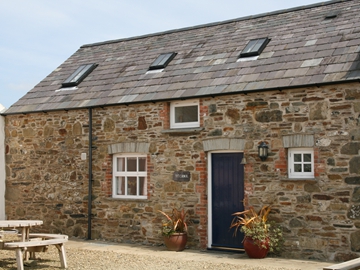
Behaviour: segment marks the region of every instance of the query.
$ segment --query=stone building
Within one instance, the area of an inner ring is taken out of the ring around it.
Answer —
[[[193,248],[241,248],[241,239],[234,239],[229,228],[232,213],[251,205],[257,209],[266,204],[272,204],[272,217],[283,226],[286,240],[283,257],[346,260],[360,255],[360,20],[360,2],[336,0],[297,8],[137,37],[84,45],[4,113],[6,120],[5,145],[6,167],[6,215],[12,219],[43,219],[45,229],[75,237],[148,244],[161,244],[160,230],[162,217],[157,210],[169,211],[174,207],[190,210],[192,223],[189,229],[189,246]],[[259,146],[268,146],[268,158],[259,158]]]
[[[4,146],[5,136],[4,132],[5,128],[5,118],[4,116],[0,116],[0,219],[4,219],[6,218],[5,211],[5,181],[6,177],[5,170],[5,151]],[[1,103],[0,106],[0,113],[5,110],[5,108]]]

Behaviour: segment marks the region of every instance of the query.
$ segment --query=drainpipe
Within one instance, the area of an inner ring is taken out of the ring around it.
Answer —
[[[91,224],[92,204],[92,139],[93,141],[92,134],[92,110],[93,109],[89,108],[89,150],[88,148],[89,155],[88,159],[89,157],[88,164],[89,168],[88,175],[89,173],[88,193],[88,240],[91,240]]]

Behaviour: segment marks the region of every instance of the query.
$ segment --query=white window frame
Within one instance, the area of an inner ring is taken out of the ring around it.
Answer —
[[[175,101],[170,103],[170,128],[174,129],[179,128],[190,128],[199,127],[200,125],[200,111],[199,100],[186,100],[184,101]],[[191,122],[176,123],[175,120],[175,109],[179,107],[193,106],[196,105],[198,109],[197,114],[198,116],[197,121]]]
[[[311,179],[314,178],[314,152],[313,148],[289,148],[288,151],[288,174],[289,178],[294,178],[298,179],[309,178]],[[302,158],[302,162],[295,162],[294,159],[294,154],[311,154],[311,161],[309,162],[305,162]],[[294,172],[294,165],[296,164],[301,164],[302,166],[302,172]],[[311,172],[303,172],[303,168],[304,164],[311,164]]]
[[[112,198],[137,199],[147,199],[147,164],[145,166],[145,171],[139,171],[139,165],[138,158],[145,158],[146,162],[147,163],[147,156],[143,154],[138,154],[134,153],[128,154],[120,153],[122,154],[113,154],[113,161],[112,192]],[[137,195],[128,195],[128,184],[127,177],[136,177],[137,181]],[[137,157],[137,171],[126,172],[127,165],[127,158],[132,157]],[[117,184],[117,177],[125,177],[125,195],[118,195],[118,188],[121,188],[121,184]],[[118,158],[125,158],[125,171],[117,171],[117,162]],[[144,186],[143,195],[139,195],[141,191],[139,190],[140,186],[139,184],[140,180],[138,179],[143,176],[145,181]]]

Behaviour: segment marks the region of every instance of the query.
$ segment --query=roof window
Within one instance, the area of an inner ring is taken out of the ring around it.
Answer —
[[[81,83],[82,80],[88,75],[96,68],[97,64],[86,64],[82,65],[65,80],[62,84],[63,87],[67,87],[76,86]]]
[[[269,42],[271,40],[267,38],[261,38],[259,39],[254,39],[249,41],[249,42],[244,49],[240,54],[239,58],[243,57],[256,56],[261,54],[261,53]]]
[[[334,10],[332,11],[331,11],[327,14],[325,16],[325,20],[336,18],[340,13],[340,11],[338,10]]]
[[[162,54],[150,65],[149,70],[152,70],[161,69],[165,68],[176,55],[176,53],[174,52],[169,52],[171,53],[166,53]]]

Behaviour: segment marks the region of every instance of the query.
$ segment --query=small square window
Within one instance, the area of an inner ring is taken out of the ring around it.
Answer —
[[[314,153],[313,149],[309,148],[293,148],[288,150],[288,168],[289,178],[314,178]]]
[[[117,154],[113,156],[113,197],[114,198],[141,199],[147,199],[147,182],[146,159],[146,155],[126,154]]]
[[[87,76],[95,69],[97,65],[95,64],[84,64],[86,65],[82,65],[74,72],[62,83],[62,87],[67,87],[76,86]]]
[[[260,39],[254,39],[249,41],[249,42],[241,53],[239,57],[247,57],[260,55],[261,53],[269,42],[270,42],[270,39],[266,38],[262,38]]]
[[[190,100],[188,101],[180,101],[172,102],[170,105],[170,128],[186,128],[199,127],[199,104],[198,100]]]
[[[176,55],[176,53],[172,52],[170,53],[166,53],[162,54],[150,65],[149,70],[151,70],[162,69],[166,67]]]

